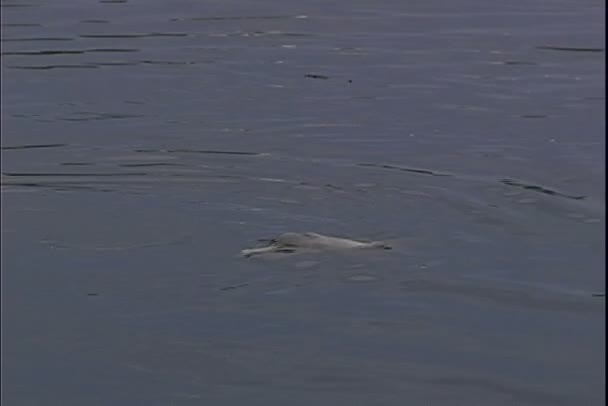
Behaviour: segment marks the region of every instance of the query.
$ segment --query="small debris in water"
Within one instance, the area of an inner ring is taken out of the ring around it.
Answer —
[[[86,294],[88,295],[86,296],[99,296],[99,293],[91,292]]]
[[[325,80],[330,78],[329,77],[324,75],[314,74],[306,74],[305,77],[315,79],[321,79]]]

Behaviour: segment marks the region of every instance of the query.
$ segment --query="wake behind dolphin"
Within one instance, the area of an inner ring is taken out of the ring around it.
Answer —
[[[347,250],[354,249],[392,249],[392,247],[385,243],[376,241],[366,242],[343,238],[324,235],[310,232],[302,233],[296,233],[290,232],[268,241],[269,246],[241,250],[241,254],[246,257],[263,254],[281,253],[283,254],[298,253],[314,251]]]

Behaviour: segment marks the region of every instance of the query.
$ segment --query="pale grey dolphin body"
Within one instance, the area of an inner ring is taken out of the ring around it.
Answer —
[[[246,257],[260,254],[281,253],[293,253],[307,251],[336,250],[363,249],[373,248],[380,249],[391,249],[390,246],[382,242],[364,242],[343,238],[328,236],[312,232],[298,233],[289,232],[269,241],[270,245],[264,247],[241,250],[241,254]]]

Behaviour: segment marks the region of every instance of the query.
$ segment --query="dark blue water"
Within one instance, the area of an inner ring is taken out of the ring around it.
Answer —
[[[599,405],[605,401],[605,70],[604,3],[597,1],[457,2],[132,1],[11,1],[2,1],[2,396],[7,405]],[[390,240],[393,251],[313,254],[270,261],[241,258],[240,250],[287,231],[312,231],[359,239]]]

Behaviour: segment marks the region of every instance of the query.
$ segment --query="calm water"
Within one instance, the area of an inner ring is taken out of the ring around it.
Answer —
[[[139,1],[14,0],[2,2],[2,188],[3,401],[10,405],[603,405],[605,396],[605,153],[604,2],[568,0],[512,2],[456,1]],[[238,251],[286,231],[312,231],[355,238],[392,240],[394,251],[297,256],[273,261],[240,258]]]

